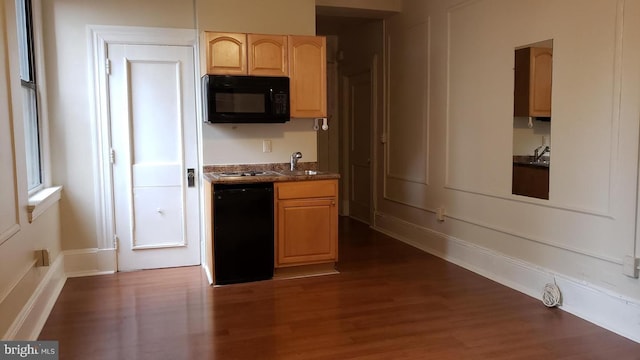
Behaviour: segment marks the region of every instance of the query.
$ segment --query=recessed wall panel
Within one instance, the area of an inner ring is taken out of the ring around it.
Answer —
[[[179,147],[182,143],[181,121],[176,121],[180,116],[181,95],[180,86],[180,79],[178,75],[180,64],[171,62],[147,61],[129,61],[129,68],[130,73],[131,113],[132,134],[134,138],[133,145],[133,164],[161,162],[180,162],[182,154]],[[154,139],[148,139],[145,134],[154,133]]]
[[[1,244],[16,233],[19,229],[17,191],[14,143],[13,138],[12,115],[9,110],[9,97],[7,73],[6,68],[8,67],[5,41],[0,36],[0,244]],[[5,22],[0,19],[0,29],[4,30]],[[0,16],[4,13],[0,8]]]
[[[466,2],[448,10],[447,105],[446,184],[448,188],[492,196],[511,197],[511,188],[513,120],[513,82],[514,48],[548,39],[553,39],[554,49],[552,89],[550,198],[549,203],[554,206],[602,214],[609,214],[610,178],[616,159],[612,138],[617,137],[620,81],[619,70],[620,49],[616,45],[621,37],[619,22],[621,18],[619,2],[604,0],[588,1],[539,1],[525,2],[479,0]],[[593,188],[603,189],[594,193]]]
[[[389,63],[389,108],[388,129],[387,176],[412,182],[427,183],[428,145],[428,106],[429,102],[428,85],[429,78],[428,73],[428,23],[424,22],[404,29],[398,29],[401,33],[396,36],[391,35],[387,39],[387,43]]]

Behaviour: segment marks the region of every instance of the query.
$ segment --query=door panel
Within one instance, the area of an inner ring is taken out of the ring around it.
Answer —
[[[168,186],[181,187],[184,176],[183,175],[183,166],[178,163],[174,164],[170,163],[164,164],[158,164],[148,163],[146,164],[136,164],[132,165],[133,182],[134,187],[155,186],[167,187]]]
[[[131,248],[135,250],[144,248],[175,247],[181,247],[187,245],[182,211],[182,196],[180,187],[134,187],[133,193],[134,197],[132,213],[134,217],[131,222],[133,225],[132,244]]]
[[[113,166],[116,233],[121,242],[118,251],[118,270],[128,270],[194,265],[199,263],[199,247],[198,200],[197,187],[187,187],[186,168],[197,168],[197,152],[195,106],[195,90],[193,48],[185,46],[166,46],[109,44],[108,52],[112,67],[109,83],[109,101],[111,116],[112,146],[115,151],[115,162]]]
[[[370,162],[371,156],[371,127],[372,91],[371,74],[369,71],[348,78],[349,84],[349,112],[351,128],[350,135],[350,200],[349,207],[351,216],[367,223],[371,222],[371,166]]]
[[[126,59],[128,83],[127,90],[131,97],[129,119],[132,130],[133,164],[148,163],[179,163],[182,159],[181,153],[182,139],[182,121],[179,106],[182,95],[180,87],[182,83],[179,75],[180,67],[180,61],[134,60]]]

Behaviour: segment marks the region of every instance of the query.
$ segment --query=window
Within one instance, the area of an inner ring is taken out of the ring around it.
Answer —
[[[16,13],[17,17],[20,72],[23,100],[23,114],[24,120],[27,174],[28,188],[30,193],[40,190],[43,184],[40,127],[37,94],[37,78],[35,69],[34,36],[32,16],[32,7],[31,0],[16,0]]]

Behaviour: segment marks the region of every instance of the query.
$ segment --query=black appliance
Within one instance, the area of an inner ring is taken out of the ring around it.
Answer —
[[[203,109],[203,117],[205,121],[212,123],[283,123],[290,120],[289,77],[243,76],[215,75],[204,75],[202,79]]]
[[[249,184],[215,184],[213,194],[213,214],[214,270],[214,281],[216,285],[221,285],[270,279],[273,275],[274,263],[274,234],[273,183],[251,183]]]

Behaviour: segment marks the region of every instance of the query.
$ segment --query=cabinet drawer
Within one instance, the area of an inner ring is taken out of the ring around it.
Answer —
[[[333,197],[337,196],[337,180],[316,180],[314,181],[303,181],[289,182],[275,183],[276,191],[278,199],[287,199],[310,198]]]

